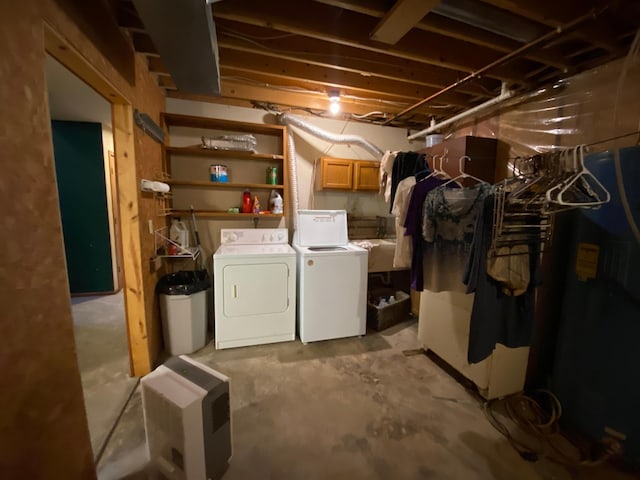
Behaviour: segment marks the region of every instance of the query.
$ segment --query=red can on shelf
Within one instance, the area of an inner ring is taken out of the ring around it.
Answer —
[[[242,210],[241,208],[242,213],[252,213],[252,198],[251,193],[247,190],[245,190],[243,194],[242,203]]]

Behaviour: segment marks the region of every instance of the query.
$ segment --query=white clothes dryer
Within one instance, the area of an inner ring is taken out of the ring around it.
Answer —
[[[300,338],[303,343],[362,335],[366,334],[366,307],[368,251],[348,241],[346,211],[342,210],[299,210],[297,218],[297,228],[294,234],[293,247],[297,253],[298,329]]]
[[[221,244],[213,256],[214,270],[214,337],[216,349],[220,349],[295,340],[296,322],[296,253],[288,243],[288,229],[221,229]]]

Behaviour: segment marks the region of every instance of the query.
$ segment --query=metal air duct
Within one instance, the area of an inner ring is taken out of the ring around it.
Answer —
[[[215,26],[209,0],[132,0],[148,34],[161,57],[177,87],[181,92],[206,95],[220,95],[220,80],[217,42]]]

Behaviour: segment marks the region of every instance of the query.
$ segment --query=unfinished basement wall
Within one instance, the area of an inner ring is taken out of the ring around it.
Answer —
[[[138,108],[157,120],[164,107],[164,96],[146,71],[142,58],[135,58],[136,86],[131,86],[98,50],[83,32],[54,1],[23,0],[19,2],[2,2],[0,6],[0,100],[3,116],[0,126],[0,155],[2,166],[0,177],[1,228],[3,235],[0,272],[3,315],[0,323],[2,380],[0,388],[0,478],[59,479],[92,479],[95,474],[76,356],[54,169],[44,70],[44,26],[46,22]],[[145,297],[146,312],[137,321],[148,342],[147,357],[154,358],[159,347],[159,333],[153,301],[153,287],[156,277],[146,266],[138,288]],[[160,146],[136,129],[134,133],[136,166],[139,176],[146,174],[161,162]],[[138,197],[141,224],[154,215],[153,199]],[[141,235],[143,254],[150,257],[153,247],[152,235]]]
[[[346,209],[349,214],[362,217],[367,216],[389,216],[389,205],[375,192],[321,191],[316,193],[313,188],[315,171],[314,166],[317,159],[323,156],[354,159],[377,160],[370,153],[358,146],[342,145],[334,145],[294,127],[288,127],[293,132],[296,150],[299,198],[299,209]],[[406,129],[372,125],[358,122],[321,118],[295,112],[290,112],[309,124],[336,135],[341,134],[359,135],[382,150],[397,150],[402,151],[417,150],[424,147],[424,141],[408,143]],[[187,100],[167,98],[167,112],[256,123],[277,123],[276,117],[263,110],[221,105]],[[208,263],[211,263],[211,255],[219,245],[220,228],[254,228],[251,220],[210,220],[198,217],[198,227]],[[277,220],[261,219],[259,226],[268,228],[285,227],[292,229],[292,221],[288,218],[286,222]],[[238,192],[238,205],[240,205],[242,192]],[[290,207],[285,206],[285,212]]]

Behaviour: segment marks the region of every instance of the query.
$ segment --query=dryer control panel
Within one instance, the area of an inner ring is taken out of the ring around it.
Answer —
[[[221,244],[254,245],[288,244],[288,230],[283,228],[276,229],[221,229]]]

